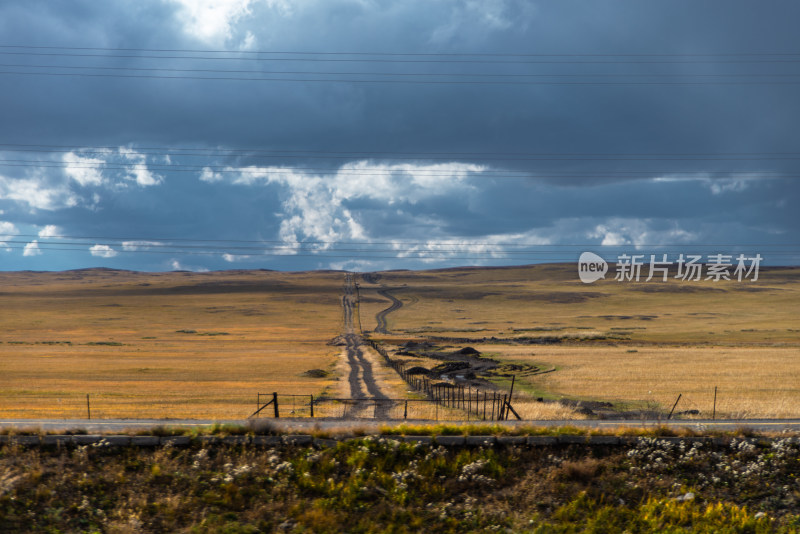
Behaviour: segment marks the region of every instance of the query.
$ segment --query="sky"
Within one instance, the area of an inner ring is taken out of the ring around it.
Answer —
[[[800,5],[795,2],[574,0],[175,0],[97,1],[7,0],[0,9],[0,270],[58,270],[97,267],[150,271],[244,269],[326,269],[371,270],[576,261],[582,251],[592,251],[612,261],[621,254],[762,254],[765,265],[800,264],[799,172],[800,106]]]

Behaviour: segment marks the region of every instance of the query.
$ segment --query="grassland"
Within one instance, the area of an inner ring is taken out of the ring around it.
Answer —
[[[768,344],[781,343],[800,344],[800,267],[762,271],[758,281],[685,282],[673,279],[665,282],[617,282],[610,277],[589,285],[579,282],[574,265],[542,265],[528,267],[451,269],[419,272],[403,271],[381,273],[377,284],[361,283],[363,329],[371,331],[375,326],[374,315],[390,303],[376,292],[380,286],[396,288],[392,293],[405,305],[388,316],[389,331],[400,338],[410,335],[429,335],[478,338],[495,336],[504,338],[559,337],[568,340],[589,340],[604,337],[609,340],[651,343]]]
[[[619,409],[656,407],[666,412],[679,394],[683,395],[678,411],[697,410],[705,417],[713,411],[713,387],[718,386],[717,416],[790,417],[800,413],[798,378],[800,374],[800,269],[762,270],[758,282],[657,282],[621,283],[610,279],[587,285],[578,281],[572,265],[543,265],[530,267],[386,272],[360,279],[360,322],[365,332],[376,328],[375,315],[391,303],[378,292],[388,288],[404,305],[386,316],[388,334],[371,334],[374,340],[396,345],[411,339],[432,339],[443,347],[457,348],[468,344],[504,364],[531,365],[556,372],[518,377],[516,391],[547,399],[595,400],[614,403]],[[84,417],[89,393],[93,417],[159,417],[242,418],[253,411],[256,393],[278,392],[348,397],[341,350],[326,343],[341,332],[343,274],[330,272],[302,273],[239,271],[208,273],[135,273],[102,269],[56,273],[0,273],[0,304],[3,310],[3,329],[0,333],[0,409],[6,417]],[[517,406],[529,418],[579,417],[560,404],[521,403]],[[382,386],[391,397],[408,395],[407,389],[374,353],[370,355]],[[491,380],[507,389],[508,378],[499,373]],[[306,371],[322,370],[311,377]]]
[[[92,446],[27,449],[17,445],[0,447],[0,531],[201,532],[622,532],[796,532],[800,527],[800,442],[794,437],[771,442],[737,438],[729,448],[643,436],[636,445],[623,447],[446,448],[404,443],[384,435],[342,442],[330,448],[230,446],[140,449]],[[800,268],[765,272],[757,283],[578,283],[570,266],[384,273],[360,284],[362,328],[374,329],[374,315],[390,303],[377,292],[388,287],[404,305],[386,316],[388,333],[371,336],[388,345],[429,338],[442,352],[469,345],[501,364],[491,379],[505,389],[513,367],[555,371],[518,373],[514,405],[527,417],[578,417],[566,406],[534,398],[609,401],[620,407],[669,407],[678,393],[684,394],[679,410],[696,409],[707,416],[718,385],[717,416],[796,416],[800,411],[800,326]],[[249,272],[148,274],[92,270],[62,273],[0,273],[3,330],[0,336],[0,412],[7,417],[83,417],[87,392],[91,395],[94,417],[156,417],[241,418],[253,410],[256,392],[342,395],[345,371],[340,349],[326,343],[342,331],[342,273],[297,273]],[[383,389],[392,396],[407,394],[406,387],[371,350],[367,356]],[[471,432],[442,425],[434,433]],[[555,433],[586,432],[563,427]]]
[[[720,418],[753,418],[757,417],[796,418],[800,412],[800,361],[796,347],[733,346],[659,346],[647,345],[632,349],[628,346],[547,346],[534,348],[509,345],[475,345],[478,349],[502,361],[555,366],[556,372],[521,378],[520,385],[532,395],[557,399],[562,398],[610,402],[622,409],[670,408],[681,393],[681,400],[676,408],[677,412],[698,411],[697,417],[711,418],[714,413],[714,388],[717,386],[716,416]],[[508,380],[500,380],[503,385],[508,385]]]
[[[317,395],[336,389],[335,372],[318,379],[304,373],[313,369],[332,371],[338,359],[338,349],[325,344],[341,331],[341,273],[279,273],[267,271],[153,274],[103,270],[90,270],[57,273],[0,273],[0,305],[3,310],[3,329],[0,333],[0,409],[5,417],[86,417],[86,393],[91,395],[92,417],[156,417],[243,418],[254,410],[257,393],[279,392]]]
[[[611,278],[587,286],[577,279],[574,266],[548,265],[527,267],[487,269],[454,269],[416,273],[404,271],[382,273],[375,283],[361,282],[363,329],[375,329],[374,315],[390,303],[379,295],[379,288],[389,288],[404,305],[386,317],[388,334],[370,334],[373,338],[394,346],[409,340],[429,339],[451,350],[468,344],[503,363],[535,365],[555,372],[519,378],[518,387],[534,396],[555,399],[597,400],[614,403],[619,409],[652,407],[667,412],[679,394],[683,395],[678,411],[698,410],[701,416],[712,416],[714,387],[718,386],[717,417],[796,417],[800,412],[800,323],[800,268],[784,268],[762,271],[758,281],[644,282],[618,282]],[[510,385],[507,378],[497,377],[493,381],[506,388]]]

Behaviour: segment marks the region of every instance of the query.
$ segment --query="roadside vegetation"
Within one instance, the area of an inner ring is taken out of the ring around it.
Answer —
[[[793,532],[800,527],[799,441],[792,437],[770,443],[738,437],[725,449],[686,440],[677,442],[645,436],[629,447],[448,448],[402,442],[389,436],[367,437],[338,443],[331,448],[299,447],[261,448],[242,446],[135,448],[119,449],[102,445],[47,449],[10,446],[0,449],[0,531],[69,532],[430,532],[685,532]]]

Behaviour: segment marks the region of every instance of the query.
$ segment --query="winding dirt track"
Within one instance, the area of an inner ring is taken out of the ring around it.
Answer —
[[[402,301],[393,296],[390,292],[396,290],[391,288],[385,288],[377,291],[378,294],[390,300],[392,303],[389,307],[379,312],[375,316],[377,324],[375,331],[377,333],[389,334],[387,326],[386,317],[390,312],[391,313],[401,308],[403,305]]]
[[[345,274],[344,294],[342,300],[344,319],[344,332],[343,337],[346,343],[345,350],[350,369],[348,380],[350,391],[350,399],[364,399],[364,402],[356,402],[347,413],[348,418],[370,417],[369,408],[375,406],[374,419],[388,419],[391,403],[382,391],[375,380],[371,362],[365,356],[364,351],[366,350],[361,335],[355,331],[355,315],[358,309],[358,298],[355,286],[355,276],[351,274]]]

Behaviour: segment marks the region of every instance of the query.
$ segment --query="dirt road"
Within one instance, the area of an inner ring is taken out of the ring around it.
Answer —
[[[347,413],[348,418],[374,417],[378,419],[387,419],[391,403],[379,401],[388,401],[388,397],[382,392],[375,379],[371,363],[365,356],[366,347],[361,336],[357,331],[358,296],[355,284],[355,275],[347,273],[345,277],[344,294],[342,299],[343,311],[343,336],[345,343],[345,351],[349,367],[348,382],[350,391],[349,397],[353,399],[365,399],[365,402],[356,402]]]
[[[395,290],[388,287],[377,291],[378,294],[390,300],[392,303],[389,307],[377,313],[376,316],[377,325],[375,329],[376,334],[377,333],[389,334],[387,326],[386,317],[388,314],[400,309],[403,305],[402,301],[393,296],[390,292]]]

